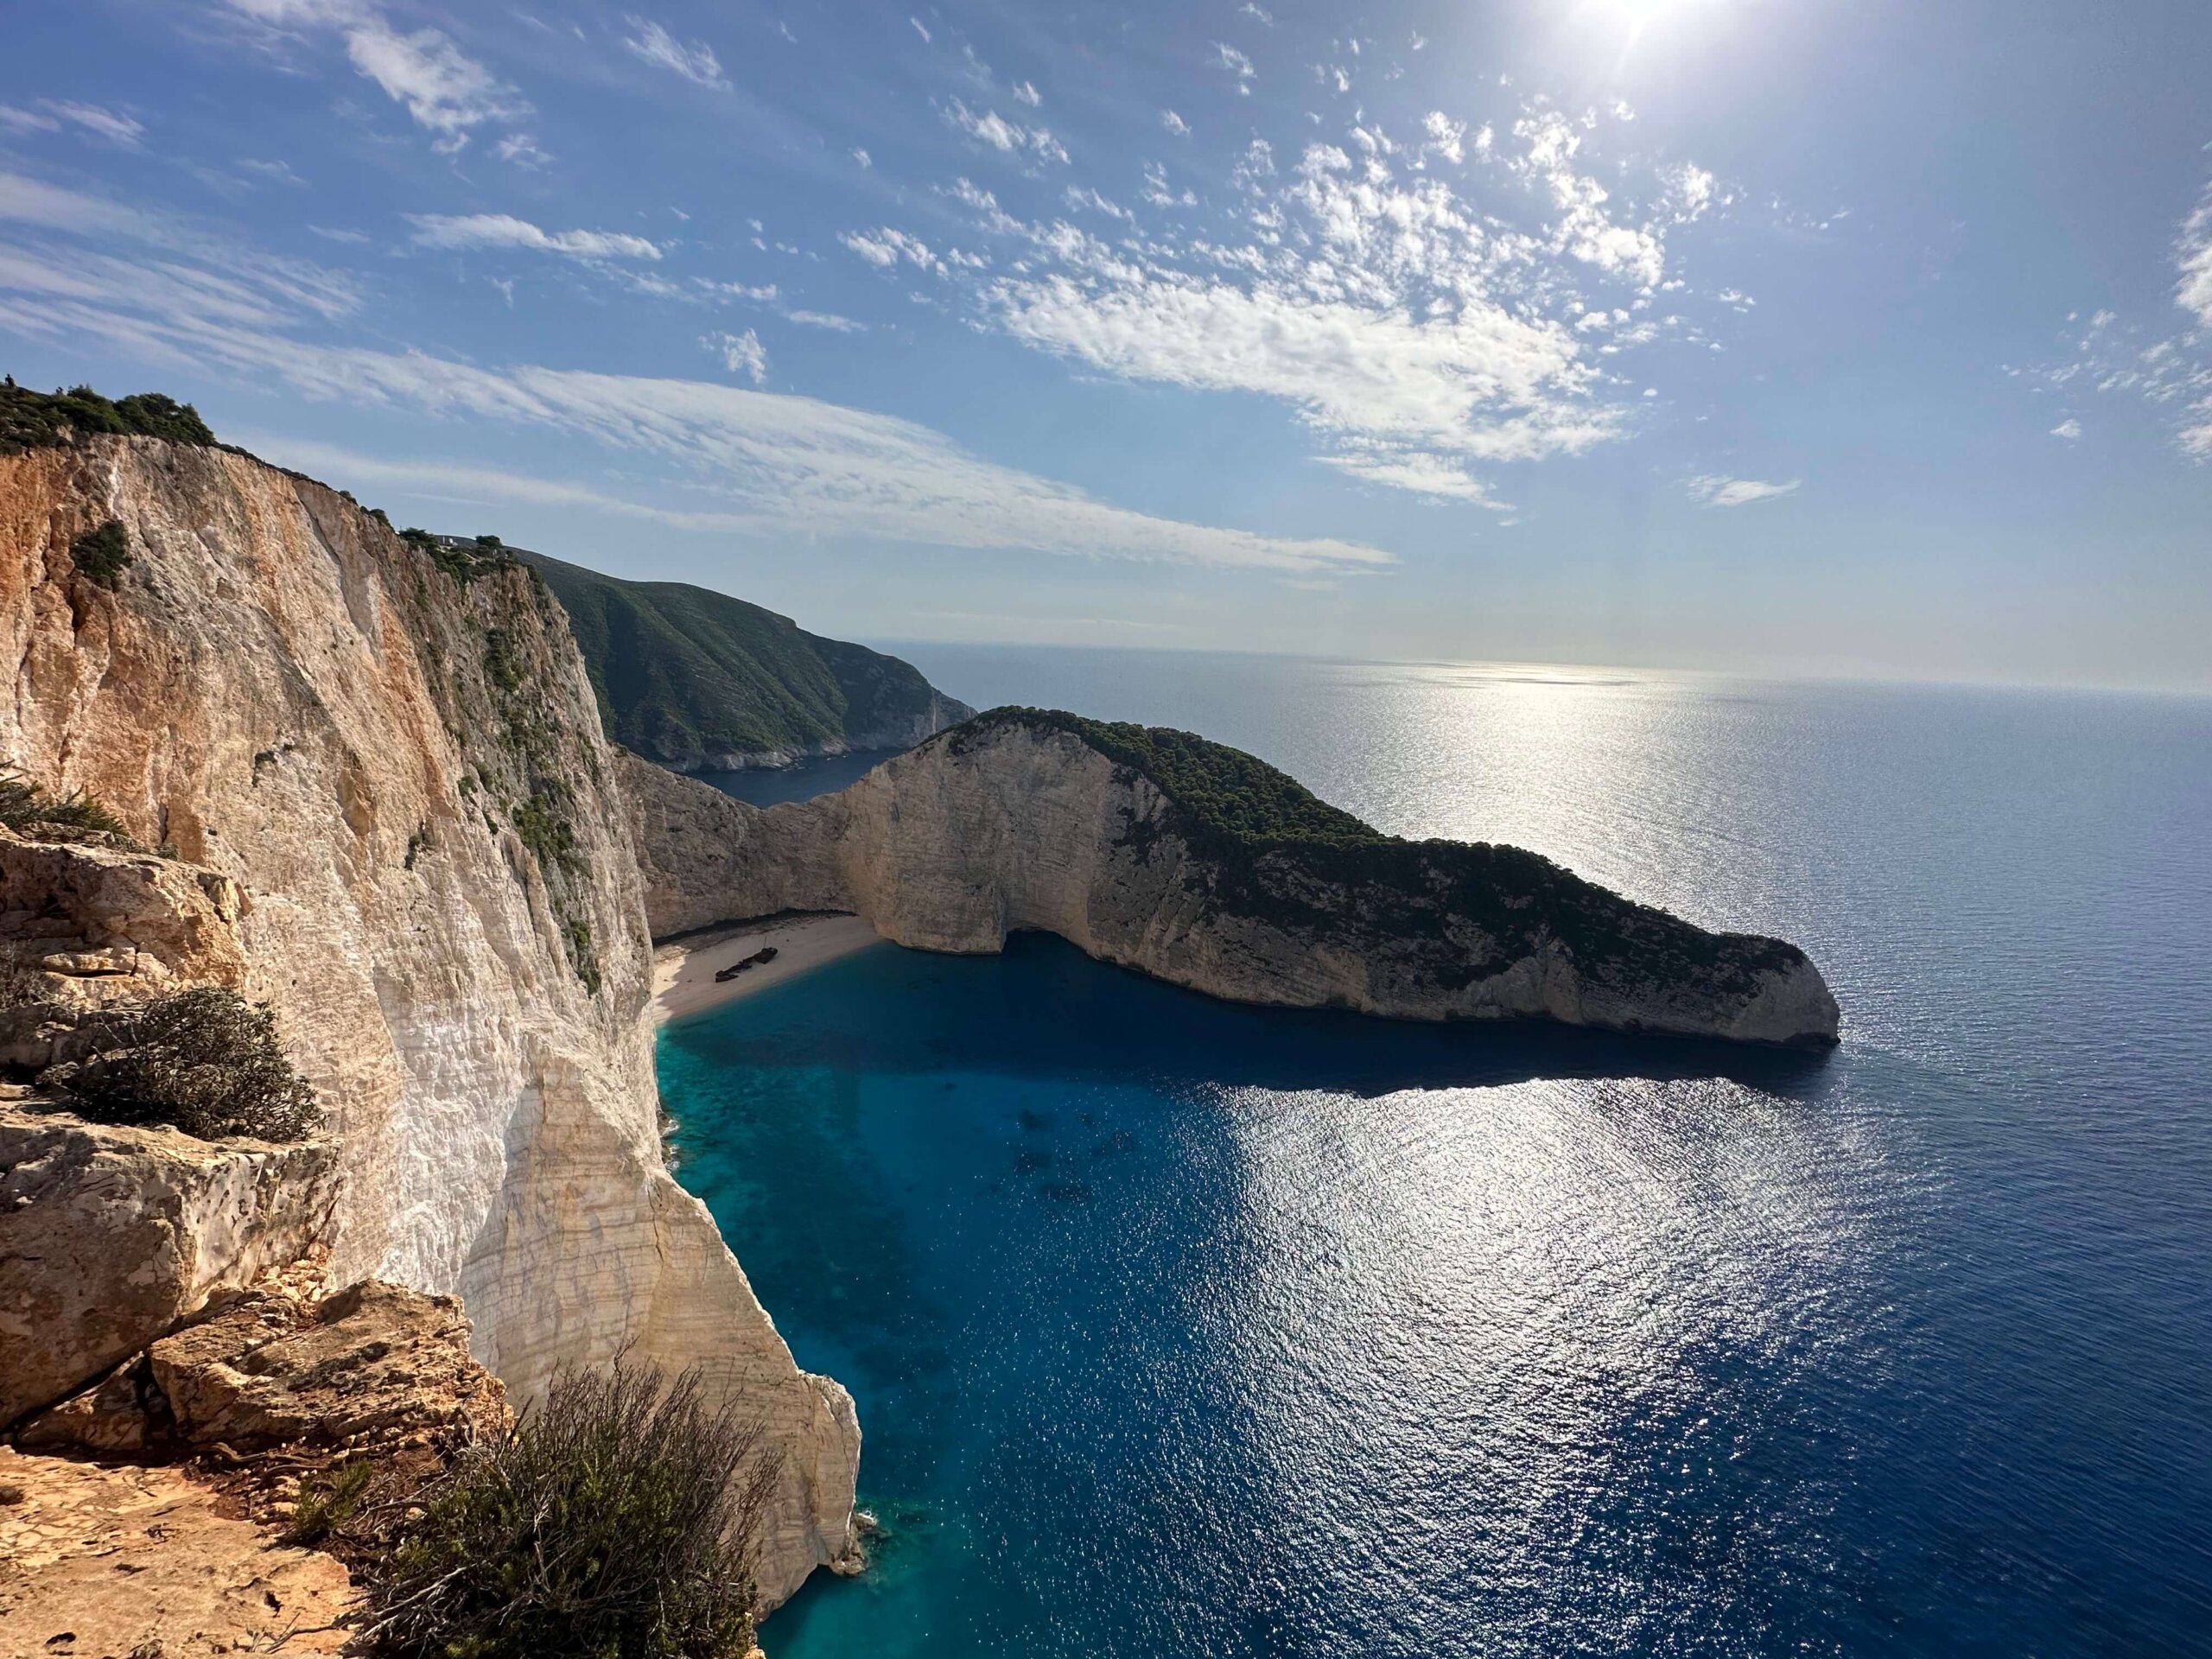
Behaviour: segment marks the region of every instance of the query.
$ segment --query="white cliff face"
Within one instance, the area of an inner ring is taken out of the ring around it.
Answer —
[[[938,951],[994,952],[1016,930],[1050,931],[1097,957],[1231,1000],[1433,1020],[1548,1017],[1565,1023],[1770,1042],[1834,1040],[1838,1011],[1817,971],[1800,951],[1775,941],[1712,934],[1624,902],[1515,850],[1399,843],[1344,855],[1286,848],[1238,862],[1205,849],[1191,820],[1147,778],[1069,733],[988,715],[887,762],[838,795],[761,810],[629,760],[649,913],[657,935],[784,909],[851,910],[895,942]]]
[[[706,1215],[662,1167],[647,1000],[650,976],[643,899],[624,800],[580,659],[556,605],[518,569],[457,582],[337,493],[238,455],[112,438],[0,461],[0,760],[55,790],[81,789],[105,800],[137,836],[235,883],[241,898],[224,920],[238,956],[194,943],[250,995],[274,1002],[289,1052],[330,1108],[343,1178],[333,1221],[334,1283],[372,1276],[466,1300],[479,1357],[524,1399],[564,1364],[632,1357],[707,1370],[766,1420],[785,1470],[760,1567],[764,1592],[779,1601],[817,1564],[847,1559],[859,1430],[843,1389],[800,1371]],[[111,592],[74,572],[67,549],[108,518],[123,523],[134,559]]]

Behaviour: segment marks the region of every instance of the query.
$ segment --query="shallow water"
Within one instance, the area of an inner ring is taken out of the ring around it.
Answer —
[[[813,1585],[763,1631],[773,1656],[1855,1652],[2101,1653],[2204,1650],[2212,1608],[2212,703],[1965,691],[1787,688],[1633,677],[911,647],[905,652],[952,695],[1178,723],[1252,748],[1387,830],[1515,841],[1702,922],[1785,933],[1813,951],[1846,1007],[1847,1043],[1826,1060],[1531,1031],[1444,1031],[1229,1007],[1102,967],[1042,938],[988,960],[874,950],[664,1033],[663,1086],[683,1125],[683,1179],[706,1198],[801,1361],[853,1387],[868,1436],[861,1489],[888,1528],[867,1577]]]

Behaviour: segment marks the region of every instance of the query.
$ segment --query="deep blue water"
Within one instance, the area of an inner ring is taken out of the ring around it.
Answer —
[[[700,773],[701,779],[734,798],[762,806],[808,798],[845,787],[889,757],[884,753],[865,752],[798,760],[788,766]]]
[[[912,646],[905,652],[952,695],[1184,724],[1256,751],[1388,830],[1516,841],[1703,922],[1783,932],[1813,951],[1847,1011],[1841,1050],[1814,1059],[1541,1031],[1446,1031],[1231,1007],[1136,979],[1035,938],[993,960],[931,957],[883,945],[665,1032],[661,1067],[685,1163],[802,1363],[853,1387],[867,1435],[861,1494],[887,1528],[866,1577],[813,1585],[763,1629],[773,1659],[1005,1656],[2212,1653],[2212,702],[1941,690],[1783,687],[1661,677]]]

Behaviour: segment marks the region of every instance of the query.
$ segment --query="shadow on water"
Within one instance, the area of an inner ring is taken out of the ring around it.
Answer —
[[[818,1068],[828,1051],[840,1071],[907,1074],[960,1071],[1032,1077],[1140,1079],[1170,1091],[1194,1086],[1320,1090],[1370,1097],[1410,1089],[1502,1085],[1544,1078],[1725,1079],[1785,1098],[1802,1099],[1816,1091],[1828,1053],[1655,1036],[1631,1036],[1533,1022],[1441,1025],[1383,1020],[1343,1011],[1276,1009],[1231,1003],[1094,962],[1054,935],[1021,933],[998,957],[951,957],[885,947],[857,954],[752,1001],[741,1030],[710,1018],[671,1029],[699,1058],[758,1067]],[[844,992],[866,998],[872,1018],[856,1024],[836,1016]]]
[[[895,751],[864,751],[843,754],[803,759],[781,767],[758,767],[730,772],[705,772],[695,774],[699,780],[738,800],[762,807],[805,800],[841,791],[899,753]]]

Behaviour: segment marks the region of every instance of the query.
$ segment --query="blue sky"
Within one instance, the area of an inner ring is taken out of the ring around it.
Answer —
[[[1042,641],[2063,683],[2212,686],[2212,7],[1831,0],[1521,0],[1507,4],[1121,6],[419,5],[403,0],[73,0],[10,8],[0,31],[0,356],[21,380],[189,397],[224,435],[431,528],[483,531],[620,573],[706,582],[848,637]]]

